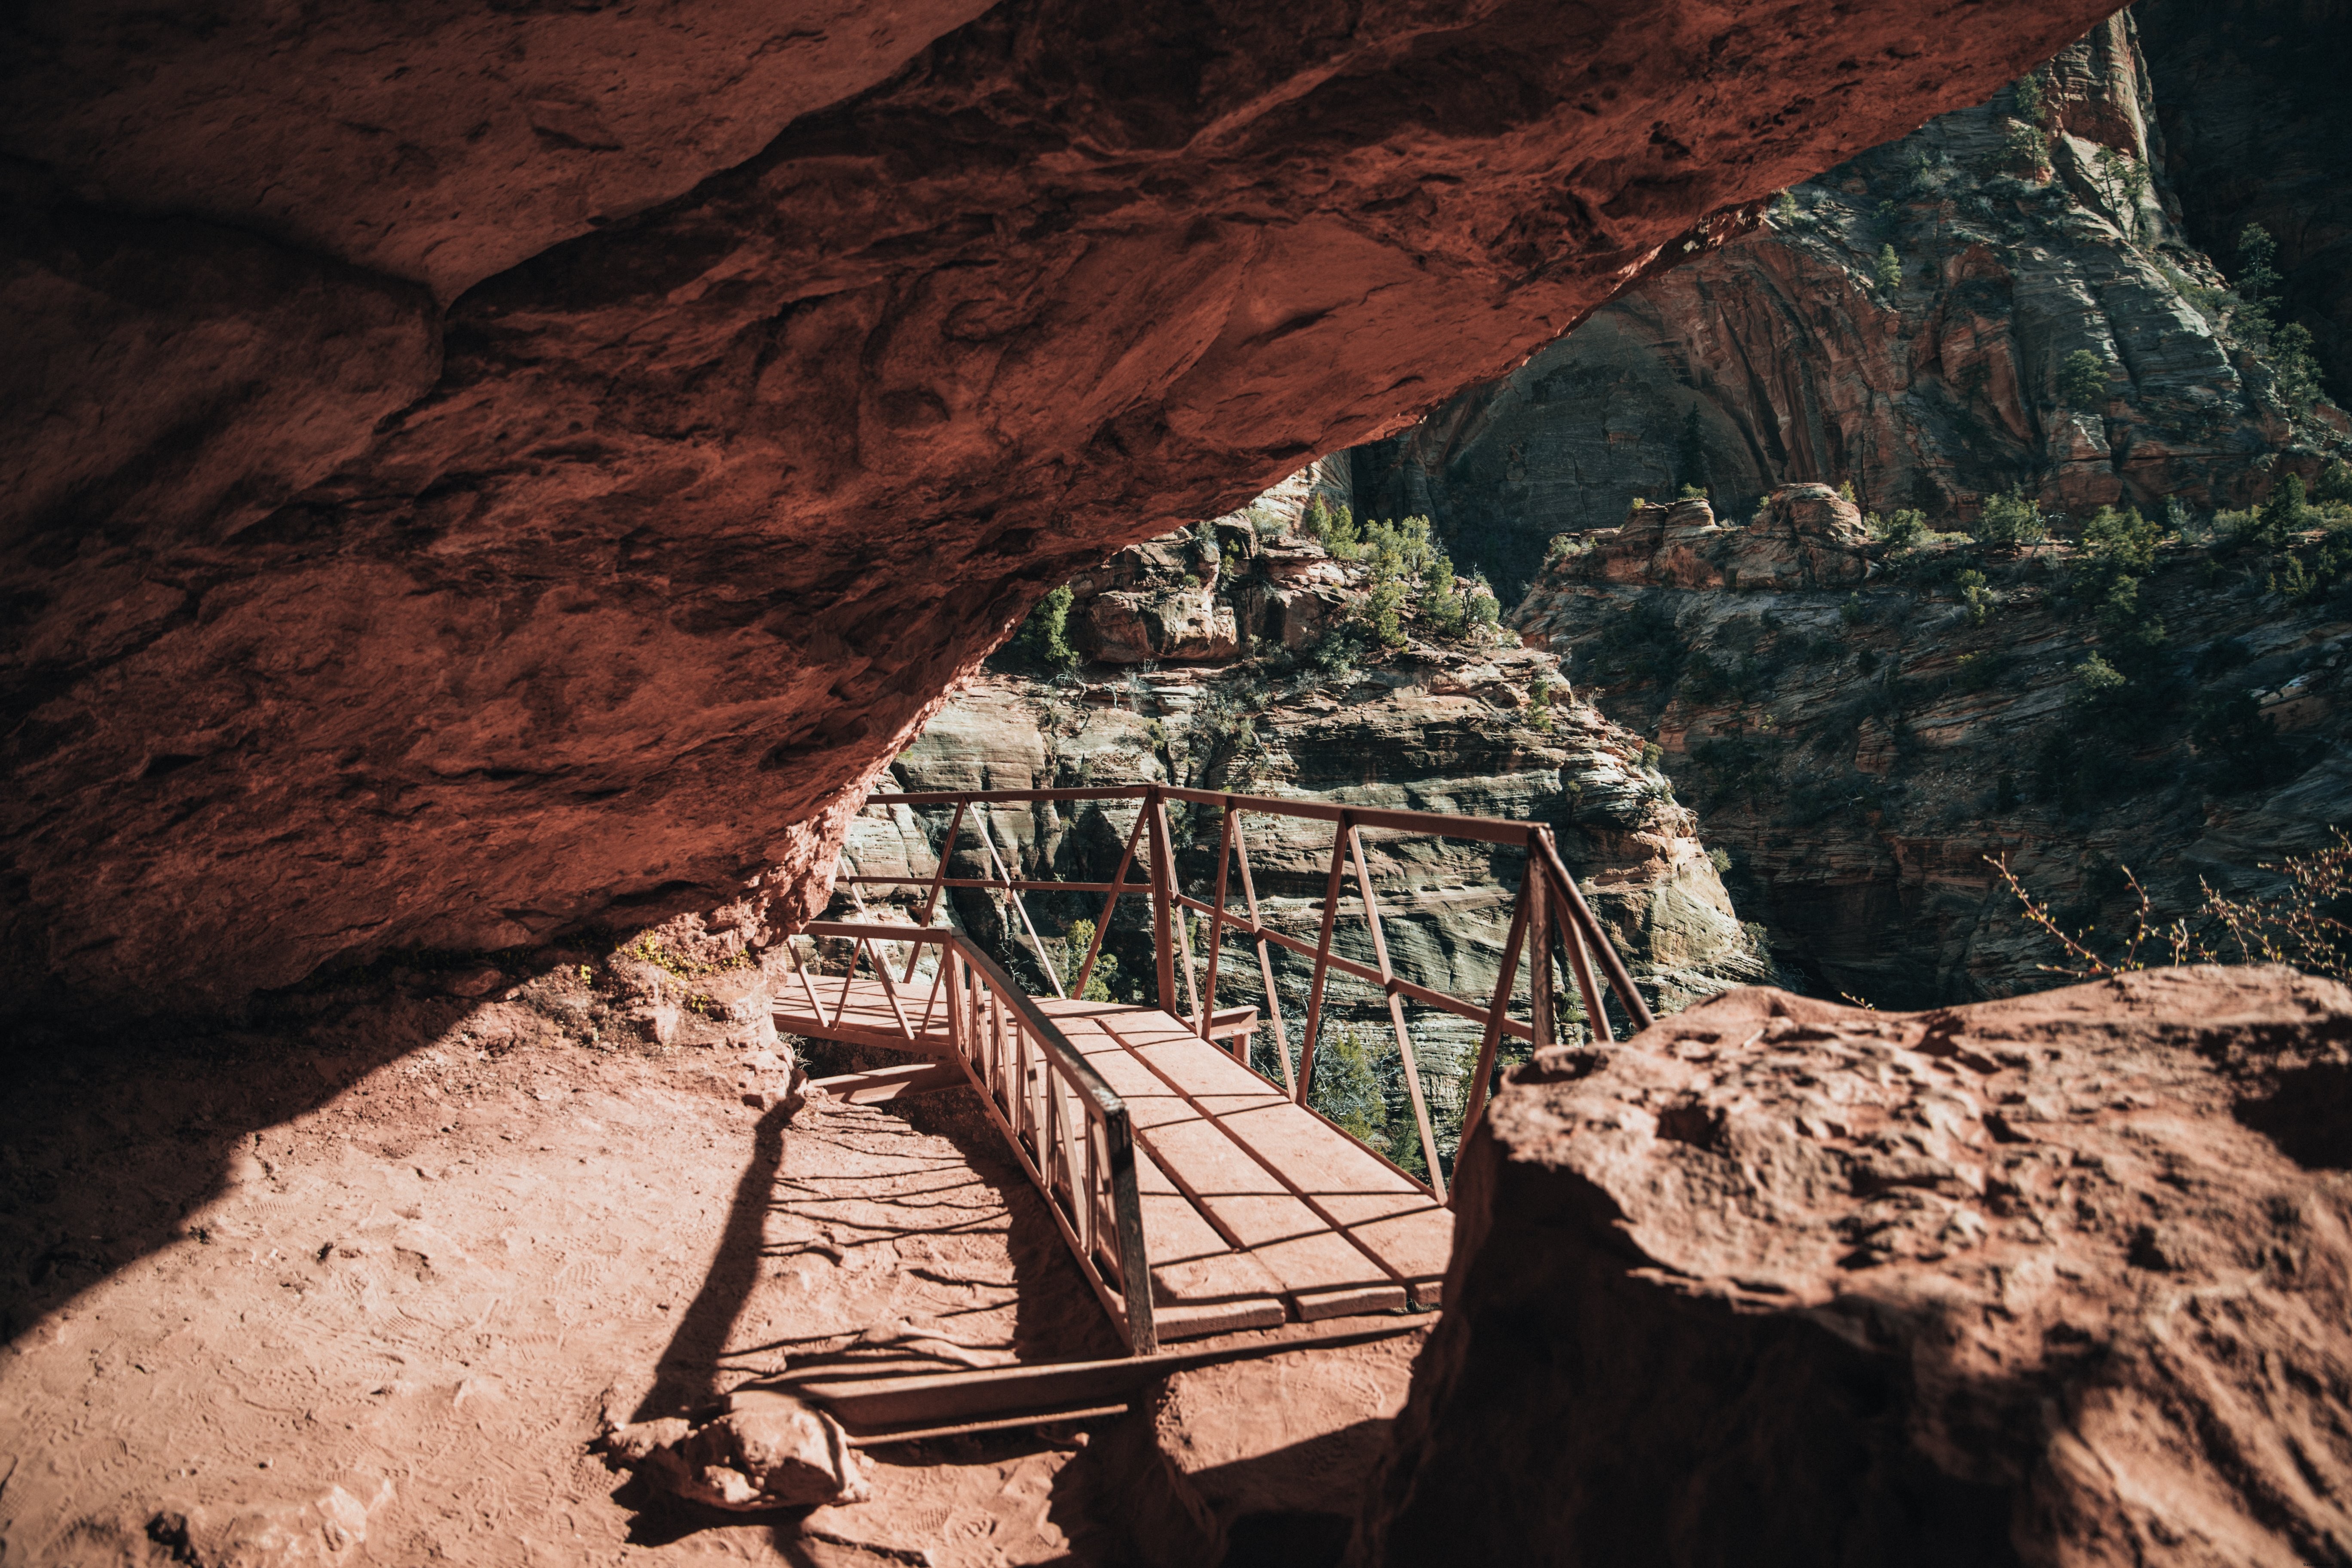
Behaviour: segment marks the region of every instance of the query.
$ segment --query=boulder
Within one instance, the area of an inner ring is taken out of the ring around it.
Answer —
[[[871,1493],[870,1467],[832,1416],[787,1394],[764,1390],[740,1390],[731,1396],[728,1411],[698,1424],[677,1416],[615,1427],[604,1440],[607,1455],[656,1487],[688,1500],[737,1512],[865,1501]]]
[[[1612,1052],[1548,1048],[1505,1086],[1462,1161],[1447,1311],[1425,1352],[1352,1551],[1359,1563],[1542,1563],[2297,1564],[2352,1557],[2352,991],[2282,967],[2162,970],[1949,1011],[1883,1015],[1750,987],[1686,1010]]]

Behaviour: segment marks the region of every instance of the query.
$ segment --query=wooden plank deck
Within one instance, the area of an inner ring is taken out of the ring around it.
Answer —
[[[1138,1184],[1151,1268],[1155,1321],[1162,1339],[1180,1339],[1381,1310],[1438,1305],[1453,1236],[1453,1215],[1404,1175],[1165,1011],[1119,1004],[1039,998],[1038,1005],[1127,1104],[1136,1133]],[[820,1010],[796,979],[779,1000],[774,1023],[781,1032],[951,1058],[944,997],[935,1002],[928,976],[896,987],[896,1001],[877,979],[811,976]]]
[[[912,981],[894,983],[895,994],[877,979],[811,974],[805,986],[798,976],[788,979],[775,1003],[773,1020],[778,1032],[806,1037],[881,1047],[921,1055],[954,1057],[944,997],[935,997],[935,977],[918,974]]]

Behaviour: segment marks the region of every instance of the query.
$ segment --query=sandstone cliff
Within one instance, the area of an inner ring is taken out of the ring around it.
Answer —
[[[1776,491],[1752,527],[1723,528],[1703,500],[1654,509],[1556,557],[1511,618],[1528,642],[1561,653],[1579,696],[1654,741],[1709,846],[1727,852],[1743,913],[1771,930],[1777,954],[1823,990],[1908,1007],[2045,987],[2059,953],[2031,927],[1983,858],[2003,858],[2071,925],[2116,931],[2135,908],[2121,871],[2136,871],[2168,917],[2196,907],[2202,878],[2232,893],[2275,885],[2259,865],[2322,843],[2330,824],[2352,825],[2352,768],[2347,768],[2352,608],[2344,579],[2305,574],[2344,550],[2339,531],[2310,531],[2277,551],[2191,527],[2147,544],[2147,565],[2128,573],[2075,539],[2014,556],[1945,535],[1894,554],[1866,535],[1856,509],[1822,486]],[[2095,690],[2095,655],[2121,684]]]
[[[205,1008],[389,949],[529,949],[587,922],[641,923],[753,891],[767,929],[814,907],[844,808],[1047,585],[1119,546],[1231,506],[1318,453],[1365,439],[1549,341],[1631,279],[1720,241],[1746,203],[1990,90],[2112,8],[2113,0],[1918,0],[1867,8],[1803,0],[1751,21],[1698,3],[1274,9],[1236,0],[1108,9],[1080,0],[703,6],[685,12],[233,3],[213,8],[18,6],[0,24],[6,312],[27,326],[0,374],[11,451],[0,475],[8,785],[0,795],[0,988],[8,997]]]
[[[1675,804],[1636,735],[1565,697],[1559,657],[1475,626],[1448,636],[1412,617],[1402,647],[1336,654],[1366,610],[1368,569],[1285,527],[1277,504],[1131,548],[1080,580],[1067,616],[1088,658],[1062,676],[990,674],[961,689],[891,767],[898,786],[913,789],[1085,787],[1160,780],[1210,789],[1546,822],[1643,988],[1666,1011],[1769,971],[1737,915],[1688,809]],[[1394,853],[1376,837],[1370,847],[1393,957],[1412,977],[1465,996],[1492,994],[1518,877],[1516,865],[1461,841]],[[991,809],[989,837],[1019,874],[1102,880],[1113,871],[1135,812],[1129,805],[1038,805]],[[1276,925],[1314,941],[1329,849],[1329,829],[1317,823],[1248,818],[1257,894]],[[928,875],[949,815],[872,810],[852,822],[843,871]],[[1456,1116],[1476,1032],[1458,1020],[1415,1011],[1416,1047],[1442,1117]],[[1127,900],[1109,937],[1122,997],[1152,1001],[1148,910]],[[1016,968],[1036,973],[1017,920],[987,894],[967,893],[954,912]],[[1389,1026],[1378,992],[1341,984],[1334,993],[1336,1028],[1354,1025],[1379,1055]],[[1215,836],[1177,813],[1186,889],[1203,897],[1215,878]],[[1046,941],[1100,913],[1098,898],[1034,894],[1029,908]],[[1280,953],[1276,974],[1296,1047],[1312,964]],[[957,876],[993,875],[974,818],[968,818],[952,861]],[[1259,992],[1254,966],[1227,961],[1220,1000],[1247,1003]],[[1370,963],[1370,946],[1351,918],[1339,949]]]
[[[2143,0],[2132,9],[2142,28],[2168,172],[2190,236],[2217,256],[2228,252],[2247,223],[2263,224],[2279,242],[2287,317],[2313,331],[2320,357],[2338,392],[2352,396],[2352,125],[2342,113],[2343,64],[2352,58],[2352,6],[2342,0]]]
[[[1487,567],[1510,592],[1529,579],[1551,534],[1615,524],[1634,497],[1670,500],[1685,484],[1706,488],[1722,514],[1745,518],[1772,486],[1804,479],[1852,484],[1866,508],[1921,510],[1948,528],[1975,515],[1985,496],[2021,483],[2042,503],[2076,509],[2179,495],[2200,506],[2243,505],[2286,468],[2315,473],[2343,416],[2290,407],[2233,311],[2223,274],[2184,225],[2154,106],[2160,99],[2125,15],[2063,51],[2037,79],[1853,160],[1770,205],[1764,231],[1631,289],[1502,381],[1454,398],[1417,427],[1351,454],[1360,509],[1379,515],[1428,512],[1464,558]],[[2352,183],[2314,154],[2261,216],[2316,247]],[[2205,153],[2213,187],[2239,178],[2273,182],[2263,146]],[[2262,90],[2243,72],[2231,79],[2241,99]],[[2086,354],[2095,385],[2068,384]]]

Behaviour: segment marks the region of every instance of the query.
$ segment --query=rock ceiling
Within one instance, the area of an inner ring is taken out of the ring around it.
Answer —
[[[1992,89],[2115,9],[2111,0],[1299,4],[785,4],[564,8],[318,4],[293,13],[228,0],[209,9],[41,5],[16,12],[0,75],[10,357],[0,372],[8,791],[0,797],[0,947],[19,1000],[58,986],[85,1005],[206,1006],[390,949],[518,947],[590,920],[621,924],[751,892],[741,919],[791,920],[824,879],[845,802],[1045,588],[1109,549],[1225,508],[1316,454],[1381,433],[1552,339],[1626,283],[1735,233],[1743,205]]]

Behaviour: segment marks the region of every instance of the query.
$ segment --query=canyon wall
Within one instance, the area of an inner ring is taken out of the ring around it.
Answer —
[[[2342,112],[2343,64],[2352,58],[2352,6],[2342,0],[2143,0],[2134,7],[2148,58],[2168,172],[2190,236],[2215,256],[2229,255],[2249,222],[2265,226],[2278,242],[2288,317],[2313,331],[2319,357],[2339,394],[2352,396],[2352,124]]]
[[[1817,991],[1899,1008],[1959,1003],[2047,987],[2066,955],[2033,925],[1990,861],[2000,860],[2073,932],[2095,926],[2107,952],[2137,918],[2128,870],[2154,899],[2157,925],[2196,911],[2207,883],[2231,896],[2277,889],[2264,864],[2325,846],[2331,825],[2351,825],[2352,582],[2302,564],[2334,559],[2352,510],[2273,553],[2246,542],[2194,533],[2151,542],[2146,562],[2128,572],[2075,540],[2004,554],[1948,534],[1896,552],[1868,537],[1857,510],[1825,486],[1776,491],[1749,526],[1722,526],[1703,500],[1651,508],[1553,560],[1511,618],[1525,639],[1560,654],[1580,696],[1657,744],[1678,796],[1691,804],[1745,916],[1769,930],[1774,955]],[[2120,684],[2095,689],[2095,657]]]
[[[818,903],[847,803],[1049,584],[1187,518],[1215,515],[1318,453],[1367,439],[1526,356],[1633,280],[1719,244],[1748,203],[1987,93],[2112,9],[2112,0],[1925,0],[1866,8],[1797,0],[1749,19],[1696,4],[1262,5],[1029,0],[993,6],[796,3],[664,19],[639,12],[229,6],[18,7],[0,54],[8,313],[33,326],[0,375],[11,445],[0,497],[9,785],[0,807],[0,978],[10,1004],[206,1009],[392,949],[527,949],[589,923],[635,924],[750,892],[741,917],[763,931]]]
[[[2191,135],[2212,174],[2198,189],[2251,179],[2273,195],[2261,212],[2322,273],[2333,206],[2344,199],[2343,160],[2321,173],[2326,140],[2305,136],[2303,163],[2273,171],[2276,150],[2248,142],[2264,78],[2231,75],[2231,112],[2155,113],[2166,90],[2143,61],[2129,14],[2105,22],[2039,73],[2040,109],[2014,87],[1857,158],[1770,205],[1764,231],[1630,290],[1502,381],[1456,396],[1418,426],[1351,454],[1359,508],[1370,516],[1428,512],[1462,554],[1514,593],[1531,577],[1551,534],[1616,524],[1634,497],[1668,501],[1686,484],[1706,489],[1723,515],[1746,517],[1772,486],[1797,481],[1850,482],[1866,509],[1917,509],[1948,528],[1974,516],[1986,495],[2020,484],[2046,505],[2074,509],[2178,496],[2198,506],[2239,505],[2266,490],[2274,459],[2312,470],[2338,429],[2282,401],[2272,366],[2232,332],[2225,278],[2183,220],[2167,136]],[[2095,366],[2095,388],[2068,385],[2069,359],[2087,353]],[[2047,158],[2020,153],[2018,136],[2031,124]]]
[[[1538,821],[1553,826],[1565,860],[1654,1007],[1665,1012],[1773,972],[1734,908],[1688,809],[1677,804],[1638,736],[1566,698],[1559,656],[1474,623],[1445,632],[1410,610],[1402,647],[1333,655],[1367,615],[1370,570],[1282,527],[1279,492],[1273,505],[1129,549],[1078,581],[1067,613],[1080,660],[1063,672],[1008,665],[960,689],[891,765],[890,784],[914,790],[1076,788],[1152,781],[1296,799]],[[1407,978],[1467,998],[1493,994],[1522,869],[1520,857],[1466,841],[1391,838],[1375,832],[1366,843],[1391,959]],[[1116,869],[1137,808],[1116,803],[1003,805],[967,814],[950,862],[954,874],[1106,881]],[[1317,940],[1331,847],[1328,824],[1244,815],[1255,894],[1267,922],[1311,944]],[[874,808],[851,821],[841,868],[845,874],[928,878],[936,868],[950,813]],[[1411,1026],[1443,1152],[1450,1153],[1480,1032],[1473,1024],[1415,1005]],[[1393,1154],[1416,1161],[1382,994],[1333,976],[1324,1044],[1353,1028],[1396,1104],[1388,1108]],[[1020,919],[999,896],[966,889],[946,911],[1040,990],[1048,989]],[[1117,998],[1158,1005],[1147,901],[1121,901],[1106,942]],[[1027,911],[1066,984],[1084,950],[1068,947],[1071,922],[1100,919],[1099,896],[1030,893]],[[1177,807],[1177,871],[1183,891],[1206,900],[1216,882],[1216,820]],[[1272,963],[1295,1060],[1313,963],[1276,949]],[[1264,1005],[1254,953],[1230,939],[1219,982],[1219,1005]],[[1335,936],[1336,950],[1368,965],[1378,962],[1351,894]],[[882,889],[843,885],[834,898],[836,919],[882,899]],[[1263,1035],[1257,1064],[1271,1079],[1282,1074]]]

